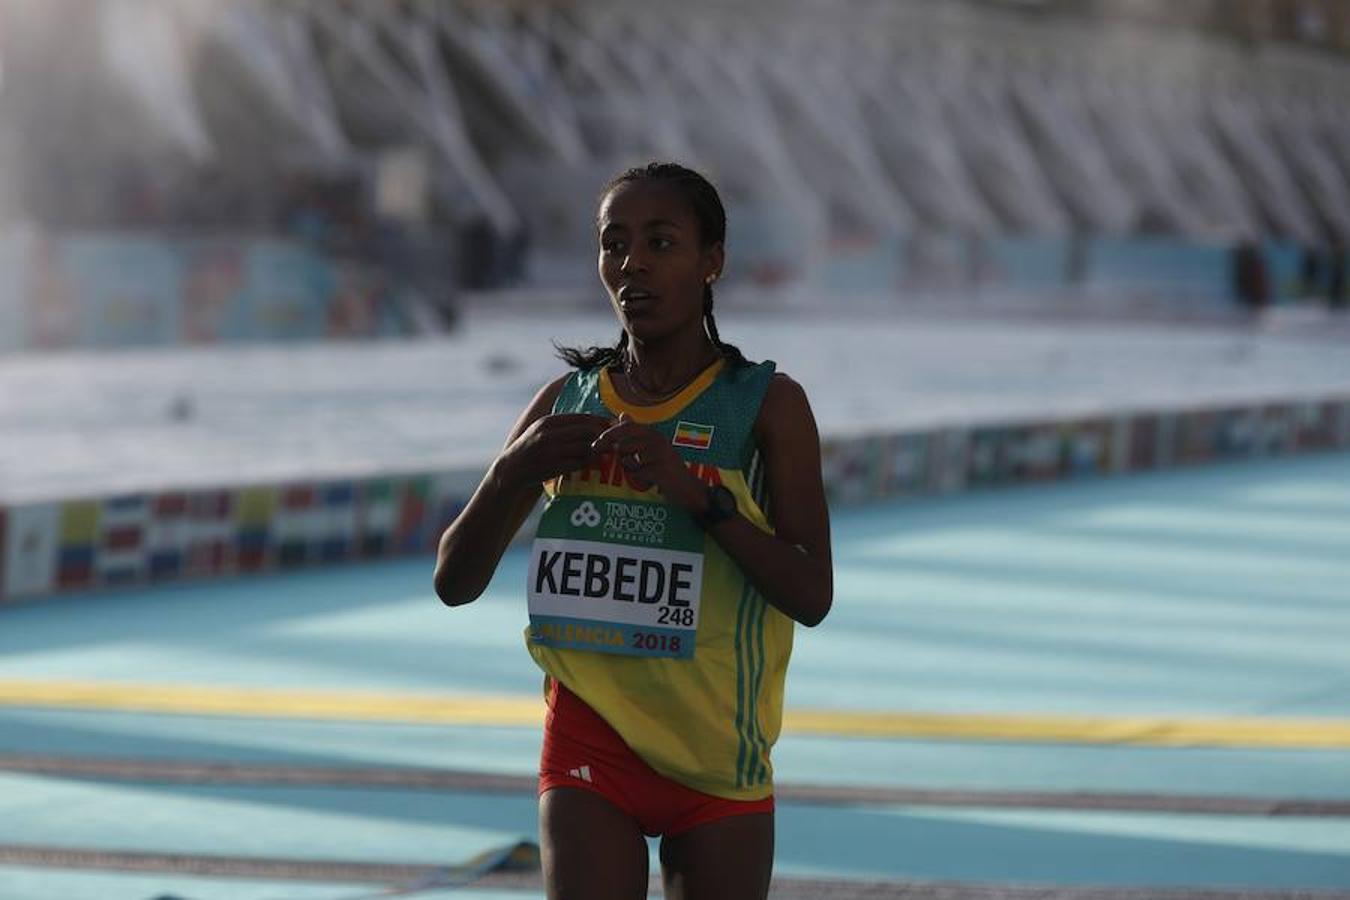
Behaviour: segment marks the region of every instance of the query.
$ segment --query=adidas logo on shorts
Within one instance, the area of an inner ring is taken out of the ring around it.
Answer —
[[[571,769],[566,773],[570,776],[589,783],[593,782],[589,765]]]

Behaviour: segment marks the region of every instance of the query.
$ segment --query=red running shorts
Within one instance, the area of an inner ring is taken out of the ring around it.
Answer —
[[[660,775],[631,750],[615,730],[588,705],[559,682],[550,678],[540,767],[539,794],[561,787],[589,790],[602,796],[635,820],[645,835],[673,837],[696,827],[730,816],[773,812],[774,797],[750,801],[731,800],[700,792]]]

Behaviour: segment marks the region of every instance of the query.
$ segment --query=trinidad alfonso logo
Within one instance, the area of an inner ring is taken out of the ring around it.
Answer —
[[[594,527],[600,524],[602,516],[591,501],[585,501],[574,510],[570,517],[571,525],[578,527]]]
[[[709,447],[715,426],[704,425],[682,421],[678,421],[672,443],[675,446],[704,450]]]

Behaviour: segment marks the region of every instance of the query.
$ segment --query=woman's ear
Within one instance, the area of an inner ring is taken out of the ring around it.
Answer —
[[[725,258],[724,245],[721,241],[712,245],[708,251],[709,265],[705,279],[705,284],[711,285],[720,278],[723,269]]]

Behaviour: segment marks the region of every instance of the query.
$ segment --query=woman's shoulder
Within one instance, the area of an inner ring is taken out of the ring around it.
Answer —
[[[792,439],[806,428],[814,433],[814,419],[805,390],[797,381],[785,372],[775,371],[769,380],[755,425],[756,435],[761,441],[779,439]]]
[[[757,362],[738,357],[723,356],[720,378],[739,386],[758,384],[762,389],[773,377],[776,371],[776,363],[770,359]]]
[[[536,395],[536,401],[542,401],[547,400],[550,406],[555,402],[572,378],[577,374],[577,370],[569,370],[556,377],[539,389]]]
[[[534,421],[551,413],[568,382],[575,373],[574,370],[563,373],[538,389],[530,403],[520,417],[518,424],[518,430],[522,430]]]
[[[539,403],[547,402],[548,409],[544,412],[572,412],[593,411],[603,391],[601,375],[606,370],[603,365],[570,369],[550,382],[542,388],[536,398]]]
[[[795,397],[805,398],[805,392],[799,382],[786,372],[775,368],[771,373],[765,392],[765,402],[768,403],[772,401],[776,403],[790,402]]]

